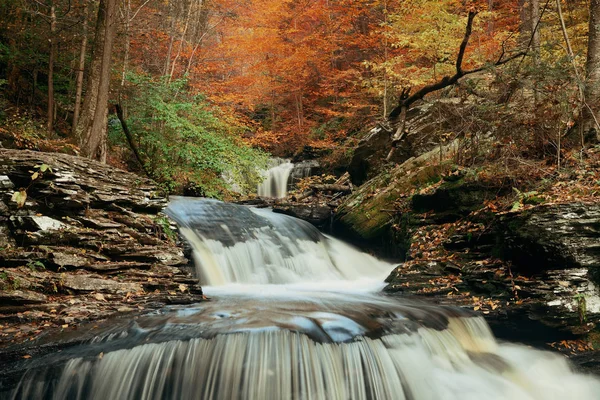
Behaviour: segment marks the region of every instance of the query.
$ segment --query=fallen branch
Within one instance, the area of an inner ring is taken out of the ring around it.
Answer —
[[[316,191],[323,191],[346,193],[351,193],[352,190],[350,186],[331,184],[317,184],[315,185],[311,185],[310,188]]]
[[[119,103],[115,104],[115,109],[116,113],[128,142],[128,143],[134,154],[137,161],[143,170],[146,175],[150,178],[152,178],[152,175],[143,162],[137,146],[134,141],[130,131],[124,118],[122,109]]]

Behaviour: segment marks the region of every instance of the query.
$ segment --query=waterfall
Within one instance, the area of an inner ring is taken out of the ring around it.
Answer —
[[[177,221],[182,233],[194,249],[198,275],[203,285],[216,286],[234,283],[253,284],[275,284],[331,281],[344,283],[368,276],[381,283],[393,267],[389,264],[378,260],[320,232],[308,222],[285,215],[273,213],[269,210],[243,207],[214,200],[173,198],[166,212]]]
[[[262,209],[253,209],[210,200],[175,198],[167,209],[194,249],[198,271],[211,301],[185,306],[174,306],[129,320],[117,319],[107,327],[94,330],[95,335],[58,351],[23,361],[27,367],[18,385],[7,392],[0,392],[0,398],[19,399],[276,399],[318,399],[469,400],[492,399],[529,400],[598,399],[600,380],[573,372],[564,356],[496,341],[484,319],[468,310],[378,294],[382,279],[393,267],[321,233],[308,223]]]
[[[258,185],[258,196],[264,198],[273,198],[277,199],[286,198],[289,187],[294,185],[303,178],[309,177],[319,165],[316,161],[304,161],[297,163],[292,163],[288,160],[277,158],[272,159],[268,170],[263,172],[264,181]]]
[[[257,192],[259,197],[280,199],[286,197],[288,188],[288,182],[290,174],[294,166],[290,161],[281,159],[273,159],[270,168],[263,173],[265,179],[262,183],[258,185],[258,190]]]

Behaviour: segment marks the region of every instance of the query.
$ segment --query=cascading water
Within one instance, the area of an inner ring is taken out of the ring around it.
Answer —
[[[337,240],[322,234],[307,222],[289,216],[273,213],[268,209],[248,208],[212,200],[191,200],[184,198],[174,198],[166,212],[176,220],[182,233],[194,249],[198,275],[205,286],[220,286],[231,283],[254,284],[275,284],[313,282],[346,282],[368,277],[380,284],[393,267],[366,254],[359,252]]]
[[[289,177],[294,165],[287,160],[279,159],[273,159],[269,169],[264,172],[264,181],[258,185],[258,196],[264,198],[273,198],[277,199],[284,198],[287,194]]]
[[[194,248],[199,274],[209,286],[204,289],[214,300],[194,305],[173,307],[129,321],[119,320],[80,344],[67,347],[61,352],[25,361],[28,369],[16,388],[4,397],[16,399],[395,399],[427,400],[448,399],[598,399],[600,392],[600,383],[596,378],[573,373],[564,358],[554,354],[496,342],[484,320],[466,310],[383,296],[375,293],[381,279],[392,267],[319,232],[306,223],[289,217],[208,200],[178,198],[174,200],[167,211],[178,223]]]
[[[270,168],[262,173],[264,178],[263,182],[258,185],[257,193],[260,198],[269,198],[280,199],[286,197],[290,186],[294,186],[297,182],[304,178],[311,176],[315,168],[318,168],[319,164],[315,161],[303,161],[295,164],[287,160],[277,158],[273,158],[269,166]]]

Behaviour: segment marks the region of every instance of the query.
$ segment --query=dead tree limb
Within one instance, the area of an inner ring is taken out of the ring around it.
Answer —
[[[386,158],[388,162],[391,158],[397,145],[403,138],[405,134],[406,118],[406,114],[411,105],[417,101],[422,99],[428,94],[442,89],[455,84],[464,76],[485,70],[488,65],[469,70],[463,70],[462,66],[466,50],[472,31],[473,22],[477,12],[469,11],[464,37],[459,47],[456,63],[456,71],[453,75],[442,77],[439,81],[423,87],[413,94],[409,95],[410,89],[403,88],[400,97],[398,105],[392,110],[388,116],[388,121],[394,123],[398,122],[396,131],[392,138],[392,147]],[[498,66],[525,55],[527,51],[517,53],[504,59],[504,49],[498,59],[491,65]]]
[[[316,185],[312,185],[309,187],[315,191],[322,191],[320,192],[327,191],[332,192],[347,193],[351,193],[352,190],[350,186],[343,185],[329,184],[314,184]]]

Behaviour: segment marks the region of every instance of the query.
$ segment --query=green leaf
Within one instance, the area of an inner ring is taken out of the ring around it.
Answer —
[[[521,210],[523,206],[521,202],[519,201],[515,201],[512,206],[511,209],[511,211],[517,211]]]

